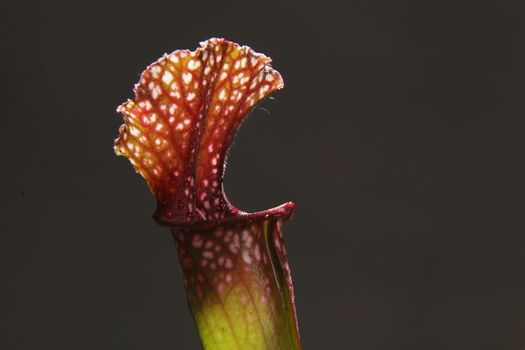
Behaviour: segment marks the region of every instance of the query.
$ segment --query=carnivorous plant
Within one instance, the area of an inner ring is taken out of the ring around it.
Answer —
[[[269,210],[253,213],[244,212],[231,205],[224,193],[222,183],[226,153],[241,122],[260,100],[284,86],[281,75],[271,67],[269,58],[248,48],[223,39],[213,39],[203,42],[196,51],[178,50],[164,56],[145,69],[134,89],[135,98],[120,105],[117,110],[123,115],[124,122],[115,141],[115,152],[128,158],[136,170],[146,181],[157,202],[154,218],[158,223],[169,228],[176,242],[178,258],[182,268],[189,306],[205,350],[260,349],[285,350],[301,348],[297,323],[292,282],[282,232],[282,223],[292,215],[294,204],[290,202]]]

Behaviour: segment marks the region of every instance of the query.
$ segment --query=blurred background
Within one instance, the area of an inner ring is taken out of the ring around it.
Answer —
[[[305,349],[413,350],[523,349],[525,345],[525,168],[524,117],[525,5],[522,1],[263,1],[7,1],[0,4],[1,125],[0,130],[0,348],[7,350],[46,349],[199,349],[199,342],[186,302],[174,245],[167,229],[157,226],[151,218],[156,205],[144,182],[132,169],[127,159],[115,157],[111,146],[122,120],[114,109],[132,95],[132,87],[145,67],[163,54],[182,48],[193,49],[209,37],[223,37],[246,45],[273,58],[273,66],[282,73],[287,87],[256,109],[242,127],[230,153],[225,180],[226,193],[236,206],[249,211],[266,209],[290,200],[297,204],[295,217],[284,228],[293,274],[301,333]]]

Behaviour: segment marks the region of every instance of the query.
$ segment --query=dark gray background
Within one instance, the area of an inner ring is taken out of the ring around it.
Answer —
[[[297,205],[295,218],[284,226],[295,285],[302,340],[306,349],[516,350],[525,347],[525,222],[524,67],[525,7],[523,1],[303,1],[127,1],[77,1],[1,2],[0,7],[1,68],[0,191],[0,348],[8,350],[37,349],[198,349],[199,343],[186,303],[174,246],[167,229],[156,226],[151,217],[155,204],[142,179],[134,173],[128,161],[113,155],[112,142],[122,121],[114,108],[132,95],[132,88],[143,68],[164,53],[181,48],[195,49],[199,42],[213,36],[229,38],[271,56],[287,87],[262,105],[270,113],[257,109],[243,126],[230,155],[225,184],[232,203],[245,210],[262,210],[292,199]]]

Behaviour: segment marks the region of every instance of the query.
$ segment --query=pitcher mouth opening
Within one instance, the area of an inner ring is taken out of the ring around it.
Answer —
[[[214,220],[215,219],[209,219],[186,221],[180,221],[170,218],[158,211],[153,216],[153,218],[159,225],[174,228],[206,228],[224,225],[231,225],[239,223],[249,223],[266,220],[287,220],[291,218],[295,208],[295,204],[292,202],[288,202],[278,206],[267,210],[250,213],[239,211],[233,215]]]

